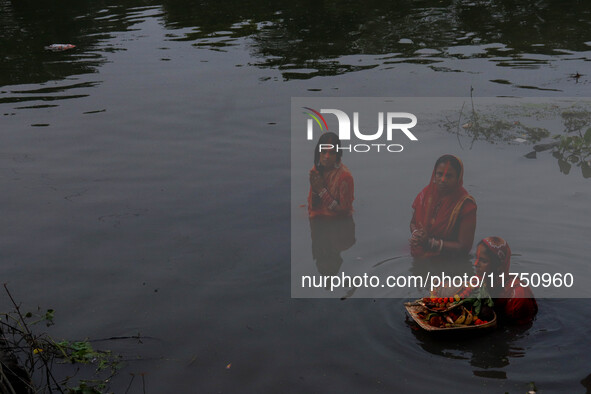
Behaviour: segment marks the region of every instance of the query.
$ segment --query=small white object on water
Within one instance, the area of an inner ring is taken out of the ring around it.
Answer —
[[[52,44],[50,45],[45,47],[45,49],[53,51],[62,51],[72,49],[76,47],[75,45],[71,44]]]
[[[411,39],[405,38],[403,38],[398,41],[399,44],[413,44],[413,41]]]
[[[423,48],[414,52],[415,54],[420,55],[437,55],[441,53],[442,52],[436,49],[427,48]]]
[[[526,142],[528,140],[521,138],[517,137],[519,138],[515,138],[514,141],[520,143]]]

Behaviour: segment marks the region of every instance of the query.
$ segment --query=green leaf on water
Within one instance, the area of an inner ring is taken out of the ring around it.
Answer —
[[[591,145],[591,128],[588,128],[584,135],[584,141],[586,145]]]
[[[48,322],[48,326],[53,324],[54,314],[55,316],[55,311],[52,309],[47,309],[47,310],[44,317]]]

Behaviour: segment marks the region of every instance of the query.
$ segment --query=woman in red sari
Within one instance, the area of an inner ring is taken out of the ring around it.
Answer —
[[[429,184],[417,195],[412,206],[414,210],[410,225],[411,237],[410,241],[412,257],[426,257],[438,255],[467,255],[472,247],[476,225],[476,213],[477,207],[474,199],[463,187],[463,165],[460,159],[452,155],[443,155],[436,161]]]
[[[503,239],[499,237],[486,237],[478,244],[475,265],[475,271],[478,276],[489,279],[489,274],[493,273],[493,283],[489,283],[489,292],[494,301],[494,308],[500,319],[510,323],[521,324],[526,324],[532,321],[538,311],[538,307],[532,291],[529,286],[525,286],[520,282],[516,280],[513,284],[513,279],[509,276],[511,251],[507,242]],[[504,273],[504,288],[498,275]]]
[[[310,182],[310,189],[308,197],[308,210],[310,218],[318,217],[351,216],[353,209],[352,205],[354,198],[354,187],[353,178],[347,167],[341,161],[343,151],[336,148],[341,146],[341,141],[335,133],[330,132],[326,132],[319,139],[314,152],[314,166],[310,172],[309,176]]]

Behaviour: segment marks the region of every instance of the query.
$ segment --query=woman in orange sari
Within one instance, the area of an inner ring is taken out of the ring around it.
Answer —
[[[460,159],[452,155],[443,155],[436,161],[429,184],[417,195],[412,206],[414,210],[410,226],[411,236],[410,241],[412,257],[426,257],[438,255],[467,255],[472,247],[476,225],[476,212],[477,208],[474,198],[463,188],[463,165]]]
[[[510,323],[519,324],[526,324],[532,321],[538,311],[538,307],[532,291],[529,286],[525,286],[520,282],[516,280],[513,284],[513,279],[509,279],[511,250],[507,242],[503,239],[499,237],[486,237],[478,244],[476,260],[474,264],[475,272],[479,277],[490,280],[489,274],[492,273],[493,283],[488,284],[489,292],[494,301],[494,308],[500,319]],[[504,288],[502,285],[499,274],[504,274]]]
[[[326,132],[319,139],[314,151],[314,166],[310,172],[309,176],[310,182],[310,188],[308,198],[308,210],[310,218],[318,217],[351,216],[353,209],[352,205],[354,198],[354,187],[353,178],[347,167],[341,161],[343,151],[336,149],[341,147],[341,141],[335,133],[330,132]]]

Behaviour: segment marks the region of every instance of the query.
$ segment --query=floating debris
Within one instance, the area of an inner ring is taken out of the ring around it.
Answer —
[[[45,47],[46,50],[56,51],[63,51],[75,48],[76,46],[72,44],[52,44],[50,45]]]

